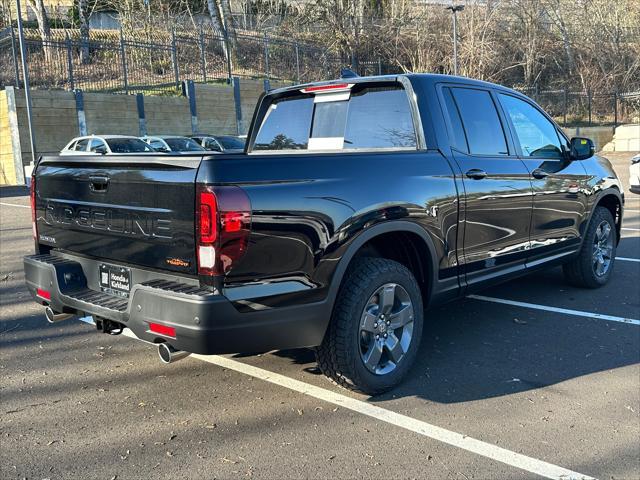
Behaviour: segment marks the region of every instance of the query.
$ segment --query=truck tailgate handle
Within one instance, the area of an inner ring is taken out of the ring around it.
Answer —
[[[107,191],[109,181],[109,177],[102,175],[89,176],[90,186],[90,190],[98,193],[102,193]]]

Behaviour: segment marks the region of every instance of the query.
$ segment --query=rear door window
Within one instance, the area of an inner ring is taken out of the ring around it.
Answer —
[[[103,141],[99,139],[92,139],[90,143],[90,151],[95,153],[99,148],[104,147],[106,151],[106,147]]]
[[[81,139],[80,141],[79,139],[75,146],[75,151],[86,151],[89,143],[89,139]]]
[[[417,149],[416,135],[410,105],[405,91],[398,85],[373,86],[355,85],[348,91],[317,93],[313,96],[296,96],[276,100],[270,105],[255,140],[253,150],[306,150],[313,151],[367,149]]]
[[[164,151],[167,150],[167,146],[162,141],[155,139],[153,139],[149,141],[150,146],[156,150],[160,151]]]
[[[460,114],[463,125],[469,153],[477,155],[508,155],[508,150],[504,133],[496,108],[489,92],[485,90],[455,87],[451,89],[458,110]]]
[[[462,152],[469,153],[469,150],[464,130],[458,109],[449,88],[444,88],[443,93],[448,119],[449,119],[451,132],[450,145],[458,150]]]
[[[220,151],[222,150],[220,146],[216,140],[212,138],[207,138],[204,142],[203,146],[207,149],[209,150],[216,151]]]

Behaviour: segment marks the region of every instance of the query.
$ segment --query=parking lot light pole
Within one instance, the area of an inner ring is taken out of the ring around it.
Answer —
[[[21,9],[21,0],[16,0],[16,7],[18,31],[19,43],[23,76],[23,85],[25,96],[27,119],[29,130],[30,145],[32,157],[31,166],[34,168],[36,161],[35,139],[32,118],[32,107],[30,87],[26,54],[26,50],[23,27]]]
[[[453,49],[454,71],[454,75],[458,75],[458,66],[457,43],[457,12],[464,10],[464,5],[451,5],[445,9],[452,11],[453,21]]]

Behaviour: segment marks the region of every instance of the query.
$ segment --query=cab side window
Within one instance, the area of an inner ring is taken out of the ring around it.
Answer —
[[[539,157],[544,158],[559,159],[563,158],[563,153],[560,140],[554,124],[547,119],[539,110],[529,103],[510,95],[504,94],[499,94],[500,100],[503,107],[513,124],[516,136],[521,148],[523,157]]]
[[[493,101],[489,92],[485,90],[455,87],[451,89],[457,109],[461,118],[468,147],[468,153],[476,155],[509,155],[505,136],[500,119]]]

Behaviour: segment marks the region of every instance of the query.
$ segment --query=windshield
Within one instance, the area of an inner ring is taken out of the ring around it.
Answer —
[[[149,145],[143,141],[135,138],[130,139],[124,138],[114,138],[112,139],[107,139],[106,141],[110,148],[113,153],[131,153],[152,152],[157,151]]]
[[[164,140],[169,146],[172,151],[204,151],[205,149],[192,139],[184,137],[185,138],[164,138]]]
[[[245,140],[237,137],[229,136],[220,136],[215,138],[221,144],[224,149],[244,149],[245,144]]]

